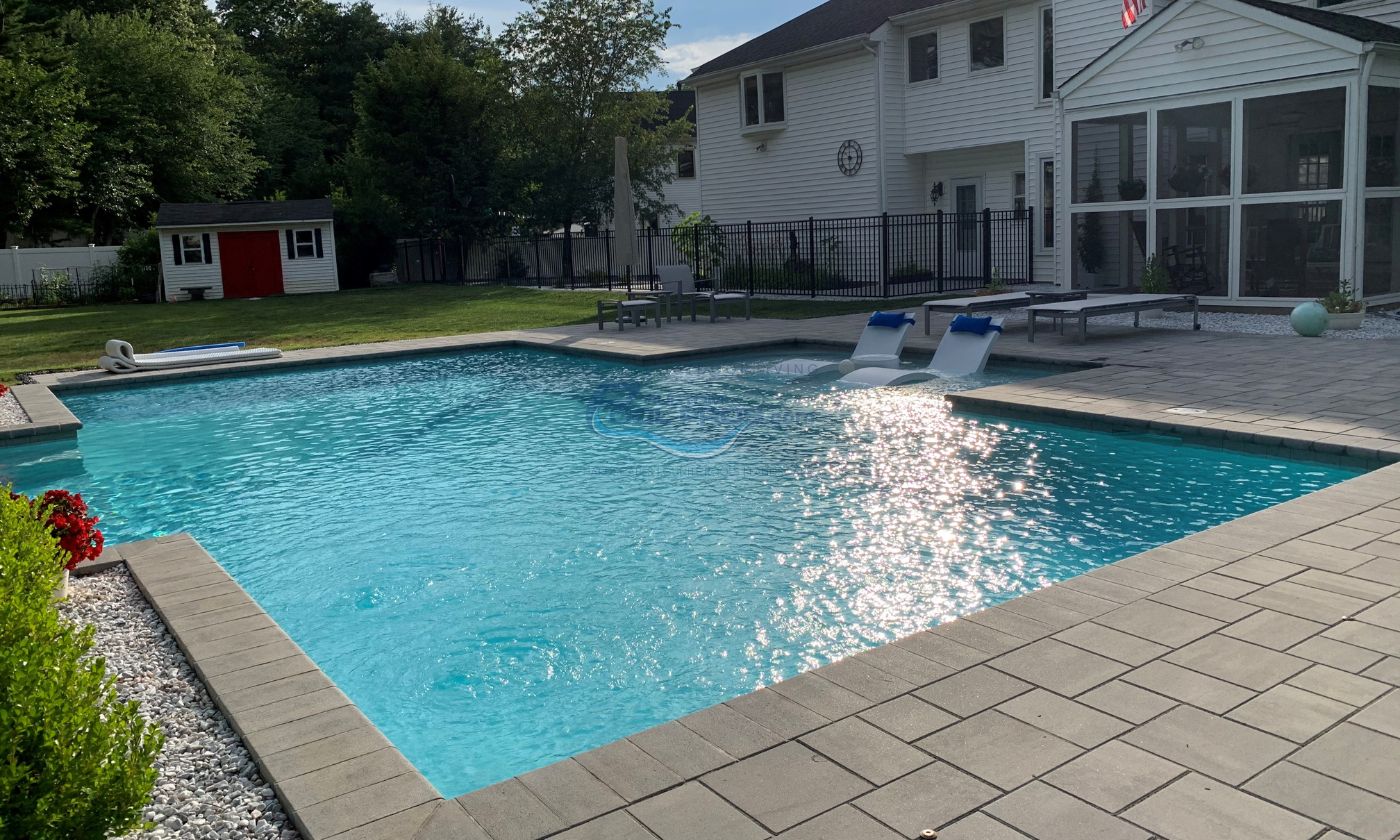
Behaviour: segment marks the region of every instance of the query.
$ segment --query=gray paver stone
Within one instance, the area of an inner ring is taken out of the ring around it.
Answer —
[[[1350,784],[1394,800],[1400,800],[1400,740],[1344,722],[1321,736],[1291,758],[1294,762]]]
[[[616,812],[591,821],[557,836],[557,840],[655,840],[655,836],[645,828],[631,815],[625,812]]]
[[[1122,679],[1127,682],[1216,713],[1222,713],[1244,702],[1254,694],[1249,690],[1213,677],[1193,671],[1171,663],[1159,660],[1148,664],[1125,675]]]
[[[942,762],[938,762],[863,796],[854,803],[857,807],[896,830],[905,837],[916,837],[922,830],[939,828],[978,808],[998,795],[996,789]]]
[[[962,717],[971,716],[1019,694],[1031,690],[1031,685],[984,665],[977,665],[915,692],[915,696]]]
[[[997,710],[1086,748],[1092,748],[1131,728],[1129,724],[1095,709],[1063,698],[1041,688],[1002,703]]]
[[[1246,785],[1248,791],[1327,825],[1341,829],[1364,840],[1392,840],[1400,831],[1400,805],[1290,762],[1279,762]]]
[[[885,784],[931,762],[931,757],[858,718],[848,718],[803,736],[801,742],[876,785]]]
[[[899,835],[856,808],[847,805],[822,815],[779,835],[778,840],[905,840]]]
[[[629,807],[633,816],[662,840],[713,840],[718,837],[727,840],[761,840],[771,836],[756,823],[712,791],[697,782],[693,782]]]
[[[784,830],[869,791],[871,786],[846,770],[797,743],[791,742],[707,775],[703,781],[709,787],[774,833]]]
[[[1284,740],[1187,706],[1180,706],[1121,737],[1127,742],[1174,762],[1231,784],[1239,784],[1291,752],[1295,746]]]
[[[1037,780],[986,806],[986,812],[1023,831],[1038,840],[1083,840],[1090,837],[1099,840],[1149,840],[1149,835],[1138,828]]]
[[[495,840],[536,840],[569,827],[516,778],[492,786],[458,797],[457,801],[475,821]]]
[[[1190,774],[1126,811],[1125,818],[1171,840],[1307,840],[1323,829],[1321,825],[1211,779],[1195,774]]]
[[[1275,687],[1228,713],[1227,717],[1299,743],[1309,740],[1352,713],[1354,709],[1346,704],[1287,685]]]
[[[580,763],[571,758],[519,776],[519,781],[568,825],[580,824],[610,811],[622,808],[626,803],[612,790],[594,776]]]
[[[1183,767],[1120,741],[1110,741],[1048,774],[1043,780],[1111,813],[1116,813],[1187,772]]]
[[[1060,738],[996,711],[992,709],[938,732],[918,742],[917,746],[955,766],[1006,790],[1012,789],[1081,753],[1082,749]]]
[[[659,761],[642,750],[629,740],[621,740],[577,756],[576,760],[628,802],[634,802],[680,784],[683,780]]]
[[[1170,662],[1257,691],[1263,691],[1306,669],[1309,663],[1305,660],[1219,634],[1212,634],[1169,654],[1164,658]]]
[[[1136,724],[1141,724],[1176,705],[1176,701],[1122,681],[1116,680],[1077,697],[1077,701]]]
[[[1110,680],[1128,670],[1128,666],[1053,639],[1043,639],[997,658],[987,664],[991,667],[1009,673],[1023,680],[1068,696],[1073,696]]]
[[[913,742],[933,732],[957,722],[958,718],[912,695],[906,695],[862,712],[860,716],[882,729],[907,742]]]

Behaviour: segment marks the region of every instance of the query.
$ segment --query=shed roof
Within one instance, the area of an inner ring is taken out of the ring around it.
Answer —
[[[157,228],[174,227],[209,227],[295,221],[320,221],[333,219],[332,201],[328,198],[282,201],[242,201],[226,203],[163,203],[159,208],[156,224]]]
[[[821,5],[779,26],[694,69],[692,76],[701,76],[739,67],[872,33],[892,17],[949,3],[954,0],[829,0]]]

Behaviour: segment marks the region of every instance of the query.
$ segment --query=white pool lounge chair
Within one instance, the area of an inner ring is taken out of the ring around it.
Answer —
[[[776,372],[793,376],[814,376],[869,367],[888,368],[899,368],[900,357],[910,329],[915,324],[915,318],[907,312],[875,312],[866,326],[851,357],[838,362],[801,358],[784,361],[776,366]]]
[[[840,382],[867,387],[898,386],[940,378],[952,378],[976,375],[985,369],[993,346],[1000,337],[1005,323],[1005,318],[978,319],[960,315],[949,328],[939,343],[934,357],[927,368],[912,370],[868,368],[856,370],[841,378]],[[979,325],[985,325],[985,332],[976,332]]]
[[[107,341],[104,354],[98,361],[99,367],[113,373],[122,374],[148,370],[160,370],[276,358],[281,356],[281,351],[273,348],[257,348],[247,349],[225,346],[209,346],[190,349],[178,349],[145,354],[136,354],[128,342],[117,340]]]
[[[1055,322],[1078,320],[1078,343],[1084,343],[1087,339],[1087,322],[1089,318],[1115,314],[1134,314],[1134,327],[1140,326],[1140,313],[1157,309],[1190,310],[1193,314],[1193,326],[1196,331],[1201,329],[1197,296],[1188,294],[1121,294],[1117,295],[1092,295],[1085,300],[1069,301],[1036,305],[1027,308],[1028,328],[1028,341],[1035,341],[1038,318],[1045,317]]]
[[[708,302],[710,321],[714,322],[718,313],[732,319],[732,314],[726,314],[725,308],[743,303],[746,320],[751,320],[751,297],[748,293],[731,291],[719,292],[698,291],[692,270],[686,265],[661,265],[656,267],[659,287],[670,290],[684,301],[690,301],[692,321],[696,321],[695,302]]]

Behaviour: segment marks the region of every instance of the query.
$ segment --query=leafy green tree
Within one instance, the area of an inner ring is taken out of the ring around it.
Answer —
[[[154,25],[139,13],[131,12],[115,16],[69,17],[65,28],[72,45],[73,61],[86,96],[77,117],[92,126],[92,149],[81,169],[82,188],[74,210],[99,242],[112,240],[123,230],[142,225],[161,201],[208,201],[242,197],[259,165],[245,130],[253,105],[242,80],[230,71],[215,41],[194,39]]]
[[[582,221],[595,221],[611,214],[615,136],[628,137],[635,195],[641,212],[654,215],[663,209],[662,188],[673,177],[671,165],[677,146],[688,138],[688,125],[668,120],[666,95],[642,90],[646,80],[662,68],[661,52],[672,27],[669,10],[658,10],[650,0],[527,0],[530,7],[505,29],[501,39],[520,99],[513,112],[517,117],[511,161],[522,188],[522,217],[540,228],[554,228]]]
[[[88,152],[88,130],[76,114],[84,100],[74,71],[65,65],[47,69],[23,57],[8,58],[0,54],[0,245],[8,232],[18,232],[28,226],[37,213],[75,196],[79,190],[79,164]]]
[[[470,64],[448,53],[439,38],[423,37],[417,43],[393,47],[382,61],[365,70],[358,83],[355,100],[358,117],[350,165],[359,184],[354,194],[359,202],[371,197],[382,204],[386,216],[398,231],[428,236],[449,234],[470,235],[498,222],[500,187],[497,164],[502,144],[502,128],[510,100],[505,75],[493,53],[483,49]]]

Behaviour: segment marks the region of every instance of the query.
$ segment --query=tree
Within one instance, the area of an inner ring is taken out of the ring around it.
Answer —
[[[66,28],[81,85],[87,94],[77,116],[92,127],[92,149],[81,169],[82,188],[73,211],[91,230],[97,242],[112,241],[124,229],[144,226],[160,201],[210,201],[242,197],[259,163],[244,132],[253,107],[243,81],[225,68],[223,52],[214,41],[193,39],[156,26],[139,13],[131,12],[115,16],[69,17]]]
[[[28,225],[38,212],[77,195],[79,188],[79,163],[87,155],[88,129],[76,116],[83,99],[72,68],[62,65],[48,70],[23,57],[7,58],[0,54],[0,245],[8,232],[18,232]]]
[[[666,95],[642,90],[645,80],[663,67],[661,53],[672,26],[669,10],[658,11],[650,0],[528,0],[530,8],[506,28],[501,39],[519,98],[512,163],[523,192],[522,215],[526,222],[546,230],[611,216],[614,137],[628,137],[635,198],[644,214],[657,214],[663,209],[662,188],[673,176],[671,164],[677,147],[689,138],[688,124],[669,121]]]
[[[361,184],[355,196],[362,201],[370,194],[383,205],[397,232],[412,232],[422,235],[470,235],[497,223],[500,179],[497,165],[502,143],[501,126],[510,101],[505,76],[493,53],[483,49],[471,64],[449,55],[440,39],[426,36],[414,44],[397,46],[360,76],[355,97],[357,120],[350,165]]]

